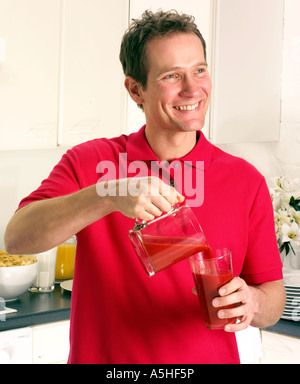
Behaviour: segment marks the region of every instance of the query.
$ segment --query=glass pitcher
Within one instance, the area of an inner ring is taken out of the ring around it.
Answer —
[[[191,208],[186,205],[176,204],[169,212],[149,222],[143,221],[137,219],[133,229],[129,231],[129,237],[134,248],[145,270],[150,277],[156,273],[166,268],[199,252],[204,252],[211,253],[205,236]]]

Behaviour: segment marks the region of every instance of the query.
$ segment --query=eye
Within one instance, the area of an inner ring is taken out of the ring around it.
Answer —
[[[203,68],[198,68],[196,71],[197,74],[201,74],[205,72],[205,69]]]
[[[180,74],[176,72],[172,72],[170,73],[165,73],[167,74],[163,75],[162,80],[164,81],[173,82],[179,79],[180,78]]]
[[[163,80],[169,80],[178,79],[179,75],[174,73],[169,73],[171,74],[168,74],[163,77]]]

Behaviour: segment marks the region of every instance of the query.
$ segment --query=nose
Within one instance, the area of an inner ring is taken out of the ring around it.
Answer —
[[[185,97],[194,98],[199,96],[201,91],[200,92],[199,83],[191,76],[185,76],[182,81],[182,87],[180,92],[180,96]]]

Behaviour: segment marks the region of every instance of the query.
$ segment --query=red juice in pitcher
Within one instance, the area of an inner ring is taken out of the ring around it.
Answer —
[[[211,248],[207,245],[199,244],[198,240],[179,238],[176,237],[172,238],[165,238],[158,236],[142,236],[142,244],[156,273],[163,269],[167,266],[170,266],[195,254],[195,253],[202,252],[209,258],[211,254]]]
[[[141,262],[143,267],[148,275],[152,276],[156,273],[199,252],[210,252],[206,238],[196,217],[191,209],[187,205],[176,204],[169,212],[149,222],[136,220],[133,229],[129,231],[129,237],[135,251]]]

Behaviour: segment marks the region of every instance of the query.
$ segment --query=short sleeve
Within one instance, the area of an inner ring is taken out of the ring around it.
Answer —
[[[276,238],[273,208],[269,191],[265,179],[263,179],[259,187],[251,208],[249,219],[248,244],[248,247],[241,276],[248,284],[260,284],[269,281],[280,280],[283,278],[282,271],[282,264]]]
[[[19,207],[20,208],[26,205],[35,201],[62,196],[76,192],[80,189],[80,170],[79,161],[77,157],[76,152],[72,150],[68,150],[66,154],[64,154],[59,162],[53,169],[47,179],[43,180],[40,186],[33,192],[28,196],[21,200]]]

